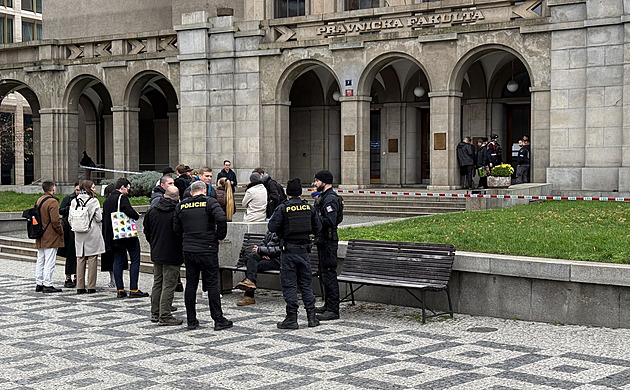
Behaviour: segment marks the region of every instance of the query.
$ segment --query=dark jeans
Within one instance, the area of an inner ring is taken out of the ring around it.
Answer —
[[[461,173],[463,185],[467,188],[472,189],[473,187],[472,174],[474,169],[474,165],[467,165],[463,166],[460,166]]]
[[[281,256],[281,268],[280,275],[283,294],[286,304],[286,309],[287,313],[297,313],[298,309],[298,299],[297,290],[299,287],[305,308],[308,310],[315,308],[315,298],[312,289],[312,273],[309,256],[305,246],[293,246],[290,244],[286,244],[286,250],[282,251]]]
[[[66,258],[65,265],[65,275],[69,276],[72,275],[76,275],[77,258],[75,257],[69,257],[71,258]]]
[[[530,183],[529,176],[530,164],[521,164],[517,166],[516,173],[516,184],[526,183]]]
[[[337,241],[325,241],[317,245],[318,251],[319,268],[318,270],[322,283],[324,289],[323,293],[325,302],[324,306],[330,311],[339,314],[339,286],[336,272],[338,261],[337,257],[338,243]]]
[[[114,277],[117,289],[120,290],[124,290],[124,284],[122,275],[126,265],[127,260],[126,253],[128,250],[131,262],[129,267],[130,283],[130,290],[138,290],[138,283],[140,263],[140,247],[139,240],[135,240],[135,244],[133,249],[119,248],[114,248]]]
[[[207,288],[211,316],[214,321],[220,321],[224,318],[221,306],[219,279],[219,266],[217,253],[206,253],[188,252],[184,251],[184,262],[186,266],[186,284],[184,296],[188,322],[191,323],[197,319],[196,312],[196,294],[199,282],[200,274],[203,279],[204,287]]]
[[[246,277],[255,284],[257,284],[257,276],[258,272],[263,272],[271,270],[280,270],[280,264],[278,259],[264,259],[257,253],[252,253],[248,255],[246,262],[247,269],[246,273]],[[254,297],[254,291],[246,291],[244,296]]]
[[[151,296],[151,315],[158,315],[160,320],[165,320],[172,317],[171,310],[175,289],[178,283],[180,265],[164,264],[154,264],[154,281]]]

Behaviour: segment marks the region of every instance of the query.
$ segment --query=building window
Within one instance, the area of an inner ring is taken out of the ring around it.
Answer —
[[[345,9],[348,11],[353,10],[373,8],[378,8],[380,5],[380,0],[345,0]]]
[[[41,14],[42,12],[42,0],[36,0],[36,12]]]
[[[31,22],[23,20],[22,25],[22,42],[26,42],[36,40],[42,40],[42,27],[41,23],[35,21]]]
[[[5,7],[13,7],[12,0],[0,0],[0,5],[3,5]]]
[[[0,17],[0,43],[4,44],[7,43],[13,43],[13,19],[6,17]]]
[[[275,0],[275,18],[282,18],[298,16],[305,16],[305,0]]]

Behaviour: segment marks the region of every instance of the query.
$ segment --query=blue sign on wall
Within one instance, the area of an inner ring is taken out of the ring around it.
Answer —
[[[380,149],[380,142],[378,141],[371,141],[370,144],[370,149]]]

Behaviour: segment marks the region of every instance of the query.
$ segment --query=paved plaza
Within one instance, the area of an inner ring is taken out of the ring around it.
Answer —
[[[198,297],[199,319],[203,326],[191,332],[182,327],[161,327],[149,322],[149,299],[116,299],[113,291],[100,291],[96,294],[78,296],[66,288],[62,294],[34,293],[33,263],[0,260],[0,389],[111,389],[399,389],[630,389],[630,330],[555,325],[461,315],[421,325],[415,316],[419,311],[408,308],[368,303],[342,307],[342,319],[307,329],[304,311],[299,318],[301,329],[294,331],[278,330],[275,323],[283,318],[284,306],[279,292],[267,291],[257,295],[257,305],[241,308],[234,306],[240,292],[223,296],[225,315],[236,323],[232,329],[214,332],[207,305]],[[175,293],[176,317],[185,318],[182,293]],[[140,288],[150,292],[151,275],[142,274]],[[57,266],[54,281],[61,286],[63,269]],[[105,275],[99,274],[99,285],[104,285]]]

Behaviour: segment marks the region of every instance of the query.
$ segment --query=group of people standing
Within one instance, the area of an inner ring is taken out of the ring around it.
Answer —
[[[318,326],[320,320],[339,319],[339,288],[336,275],[338,238],[337,227],[342,219],[343,201],[332,188],[333,176],[329,171],[320,171],[315,175],[316,199],[314,207],[301,198],[302,186],[299,178],[289,180],[286,191],[260,167],[252,172],[247,192],[258,187],[249,197],[262,204],[255,206],[263,221],[268,220],[268,233],[260,246],[256,246],[248,260],[246,278],[236,286],[246,292],[240,306],[254,303],[257,273],[269,269],[280,269],[283,295],[286,303],[286,318],[277,326],[283,329],[297,329],[298,288],[307,311],[308,326]],[[151,206],[143,221],[144,233],[151,247],[151,257],[154,264],[154,281],[151,297],[151,321],[163,325],[180,325],[184,322],[173,316],[173,297],[178,284],[181,264],[186,264],[185,304],[188,330],[199,327],[196,311],[196,294],[200,276],[203,290],[207,292],[210,310],[215,330],[227,329],[234,323],[223,316],[219,284],[218,244],[226,237],[229,211],[233,211],[233,190],[236,185],[236,175],[226,166],[215,192],[211,185],[212,170],[201,167],[196,182],[189,167],[180,164],[177,168],[178,177],[173,180],[172,171],[164,173],[152,193]],[[74,193],[64,198],[60,209],[54,181],[43,181],[44,194],[37,202],[41,209],[41,222],[46,228],[42,237],[37,239],[36,292],[61,292],[51,284],[57,248],[64,247],[64,229],[66,241],[72,236],[73,246],[65,248],[66,264],[66,286],[74,282],[78,294],[96,293],[97,256],[101,254],[103,267],[110,263],[118,298],[149,296],[138,289],[140,247],[137,235],[122,238],[116,237],[112,225],[113,216],[121,213],[132,220],[138,220],[140,216],[127,198],[131,185],[127,178],[120,178],[106,189],[106,197],[102,211],[95,193],[95,184],[87,179],[76,184]],[[315,235],[319,261],[319,274],[323,281],[325,304],[316,309],[312,285],[312,272],[309,257],[311,235]],[[129,293],[124,288],[123,271],[129,267]],[[264,194],[264,203],[256,191]],[[74,281],[69,277],[75,273],[77,277]]]
[[[487,176],[489,176],[493,167],[503,164],[502,148],[499,142],[499,136],[493,133],[489,143],[487,137],[480,138],[477,142],[477,150],[475,150],[470,137],[465,137],[457,146],[457,157],[460,168],[462,183],[462,187],[469,189],[474,189],[473,178],[475,174],[479,176],[479,183],[477,188],[487,188]],[[526,134],[518,143],[519,149],[517,157],[516,184],[526,183],[530,182],[530,158],[531,152],[530,147],[529,138]]]

